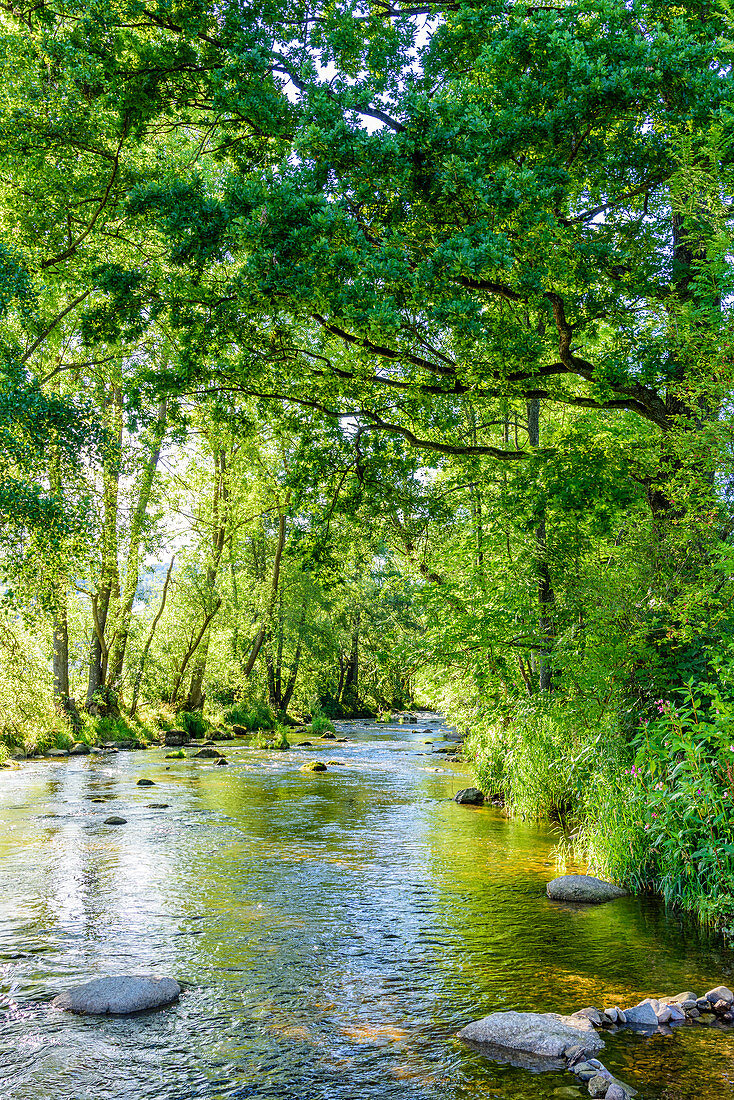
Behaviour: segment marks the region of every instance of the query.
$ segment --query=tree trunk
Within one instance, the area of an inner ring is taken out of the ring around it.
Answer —
[[[244,678],[249,676],[253,669],[261,649],[271,622],[273,611],[278,594],[281,563],[286,537],[286,514],[282,510],[279,514],[279,528],[273,567],[270,592],[262,624],[253,642],[248,660],[243,671]]]
[[[152,622],[151,627],[142,652],[134,683],[132,698],[128,716],[132,717],[136,712],[140,688],[149,651],[154,636],[155,630],[164,610],[170,580],[175,559],[175,554],[171,560],[167,573],[158,610]]]
[[[103,460],[103,492],[102,553],[101,569],[97,589],[92,598],[93,634],[90,649],[90,658],[86,704],[87,710],[105,709],[106,702],[95,698],[97,694],[105,685],[108,659],[108,648],[105,638],[105,633],[111,601],[119,596],[118,541],[117,536],[119,484],[123,421],[122,389],[118,384],[112,384],[106,420],[110,436]]]
[[[347,662],[343,691],[340,701],[347,710],[354,710],[358,707],[359,677],[359,639],[361,616],[361,612],[357,609],[353,627],[351,650]]]
[[[53,696],[55,708],[59,714],[67,714],[71,708],[70,703],[68,647],[67,587],[68,579],[65,565],[60,562],[56,566],[53,584]],[[52,446],[49,473],[50,488],[54,494],[60,497],[62,492],[60,458],[57,446]]]
[[[165,398],[159,404],[157,419],[153,428],[149,455],[141,474],[137,500],[131,521],[125,576],[113,643],[111,649],[107,679],[108,688],[116,688],[121,678],[128,639],[133,606],[138,587],[140,571],[140,556],[143,528],[166,427],[167,402]]]
[[[538,629],[542,642],[534,654],[539,690],[552,690],[552,668],[550,660],[552,649],[553,622],[552,613],[554,597],[547,558],[546,525],[546,511],[544,501],[539,509],[539,518],[535,533],[536,545],[536,562],[538,605]],[[540,441],[540,398],[532,398],[527,404],[529,442],[531,447],[538,448]]]
[[[193,666],[189,690],[185,703],[185,708],[190,711],[203,709],[204,701],[204,692],[203,688],[211,636],[209,624],[222,602],[221,597],[215,597],[215,589],[220,564],[226,540],[229,515],[229,492],[227,482],[227,457],[224,449],[214,449],[215,479],[212,508],[211,558],[207,571],[206,581],[207,599],[215,599],[214,611],[207,615],[205,627],[201,634],[197,643],[197,658]]]
[[[53,692],[55,709],[60,713],[68,713],[70,706],[69,671],[68,662],[68,626],[66,600],[65,592],[62,598],[58,598],[54,614],[53,637]]]

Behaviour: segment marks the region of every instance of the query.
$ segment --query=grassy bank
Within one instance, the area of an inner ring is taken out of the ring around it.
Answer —
[[[637,893],[650,892],[661,895],[666,903],[694,913],[702,922],[715,925],[734,939],[734,729],[732,706],[719,696],[705,699],[692,689],[675,700],[659,700],[653,717],[632,728],[623,726],[617,710],[558,700],[516,708],[511,718],[483,715],[478,707],[453,716],[467,733],[466,751],[475,768],[478,784],[484,792],[503,799],[509,814],[554,821],[559,831],[558,855],[585,861],[591,872],[611,878]]]

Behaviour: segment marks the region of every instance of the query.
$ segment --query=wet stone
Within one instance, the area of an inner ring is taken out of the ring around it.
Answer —
[[[547,884],[547,896],[553,900],[583,903],[598,904],[617,899],[626,895],[626,891],[616,885],[588,875],[567,875],[557,877]]]
[[[300,770],[303,772],[323,772],[327,771],[326,765],[319,761],[312,761],[301,766]]]
[[[603,1076],[598,1074],[588,1081],[588,1091],[593,1100],[600,1100],[606,1096],[610,1085],[609,1080]]]
[[[137,976],[110,976],[96,979],[61,994],[53,1000],[52,1005],[57,1008],[79,1014],[94,1015],[116,1014],[121,1015],[162,1007],[178,999],[181,989],[175,979]]]
[[[470,787],[459,791],[454,797],[454,802],[464,805],[483,805],[485,800],[484,795],[478,788]]]
[[[724,1001],[730,1006],[734,1001],[734,993],[725,986],[721,985],[712,989],[705,993],[705,997],[712,1005],[719,1001]]]
[[[114,815],[113,815],[105,819],[103,823],[106,825],[123,825],[127,823],[127,819]]]
[[[144,778],[137,781],[137,786],[144,787],[155,785],[154,781]]]

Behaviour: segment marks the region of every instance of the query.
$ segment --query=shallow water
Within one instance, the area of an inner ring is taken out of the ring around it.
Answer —
[[[564,907],[545,898],[544,883],[555,874],[549,829],[504,819],[496,809],[458,806],[450,798],[472,778],[464,767],[431,755],[424,728],[445,731],[438,717],[423,715],[418,727],[340,723],[350,743],[276,753],[223,744],[230,767],[203,760],[164,760],[165,749],[33,763],[0,774],[0,1096],[14,1100],[184,1100],[197,1097],[296,1100],[457,1100],[470,1097],[544,1100],[576,1083],[566,1072],[537,1075],[487,1060],[454,1039],[461,1025],[496,1009],[573,1011],[588,1004],[631,1004],[646,995],[732,984],[732,956],[718,943],[648,900],[626,899],[601,907]],[[734,1094],[734,1032],[684,1026],[669,1037],[647,1038],[624,1031],[608,1038],[604,1063],[649,1100],[716,1100]],[[104,973],[172,974],[187,986],[177,1006],[131,1018],[83,1018],[51,1010],[48,1000],[68,986]],[[329,766],[327,773],[301,773],[300,764],[317,756]],[[124,827],[101,824],[112,812],[129,819]],[[154,787],[137,788],[139,777],[155,780]]]

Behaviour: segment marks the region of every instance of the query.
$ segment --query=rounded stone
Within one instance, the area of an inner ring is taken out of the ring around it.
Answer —
[[[459,1039],[479,1044],[489,1044],[542,1057],[558,1059],[571,1044],[578,1043],[587,1055],[592,1055],[604,1048],[604,1041],[597,1035],[589,1021],[582,1018],[565,1017],[552,1013],[529,1013],[509,1011],[494,1013],[468,1025],[459,1032]]]
[[[614,884],[586,875],[564,875],[556,878],[547,884],[547,892],[549,899],[562,901],[597,904],[610,901],[625,896],[627,892]]]
[[[705,997],[713,1006],[719,1001],[724,1001],[730,1006],[734,1001],[734,993],[726,987],[722,985],[710,990],[705,994]]]
[[[466,805],[484,805],[484,795],[478,788],[470,787],[459,791],[454,797],[454,801],[459,804]]]
[[[104,824],[109,825],[123,825],[127,823],[127,819],[114,815],[104,820]]]
[[[155,785],[154,781],[147,779],[139,779],[137,782],[137,786],[145,787]]]
[[[600,1100],[606,1096],[610,1085],[609,1080],[598,1074],[588,1081],[588,1091],[593,1100]]]
[[[74,1013],[91,1015],[114,1014],[123,1015],[161,1007],[171,1003],[179,997],[182,988],[173,978],[165,978],[123,975],[98,978],[59,995],[52,1002],[53,1007]]]
[[[301,766],[300,770],[303,772],[324,772],[327,770],[326,765],[319,761],[312,761]]]

